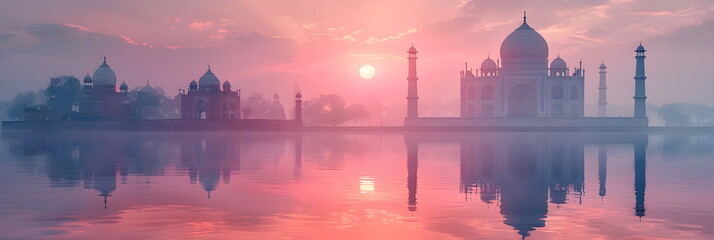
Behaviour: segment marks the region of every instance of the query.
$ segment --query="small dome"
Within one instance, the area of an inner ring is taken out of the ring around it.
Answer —
[[[600,64],[599,68],[604,69],[606,68],[606,65],[603,63],[605,62],[601,63],[601,66]]]
[[[231,86],[230,82],[226,80],[223,84],[223,87],[231,87]]]
[[[303,95],[299,92],[297,93],[296,93],[295,97],[297,98],[301,98],[302,96]]]
[[[116,86],[116,80],[117,78],[115,73],[107,63],[105,58],[102,64],[97,69],[93,74],[92,79],[94,83],[95,87],[97,85],[107,85]]]
[[[416,49],[413,45],[409,48],[408,53],[417,53],[417,50]]]
[[[641,44],[640,42],[640,45],[637,47],[635,52],[643,52],[647,51],[645,49]]]
[[[566,63],[563,59],[558,56],[558,57],[551,62],[550,68],[553,69],[566,69],[568,68]]]
[[[122,83],[120,87],[120,89],[124,90],[128,90],[128,85],[126,83]]]
[[[517,59],[547,59],[548,55],[548,45],[545,39],[537,32],[526,23],[524,18],[523,24],[513,32],[505,38],[501,46],[500,51],[501,58],[506,62]]]
[[[91,76],[90,76],[88,72],[87,75],[84,77],[83,82],[91,82],[93,81]]]
[[[494,61],[489,57],[482,62],[481,67],[482,71],[484,69],[497,69],[498,67],[495,61]]]
[[[279,99],[279,94],[275,93],[273,97],[275,99]]]
[[[154,93],[156,92],[154,88],[148,83],[139,91],[149,93]]]
[[[189,85],[189,87],[197,87],[198,85],[196,81],[194,80],[192,80]]]
[[[205,88],[213,86],[220,86],[220,81],[211,70],[210,67],[209,68],[205,74],[199,79],[199,87],[201,88]]]

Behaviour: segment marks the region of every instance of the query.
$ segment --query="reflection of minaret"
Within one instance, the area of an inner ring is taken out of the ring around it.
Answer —
[[[599,189],[599,196],[603,197],[606,196],[606,192],[607,170],[607,147],[605,144],[601,144],[599,145],[598,146],[598,167]]]
[[[418,160],[418,143],[410,141],[407,141],[407,163],[408,177],[407,181],[408,193],[408,207],[409,211],[416,211],[417,205],[416,197],[417,187],[417,182]]]
[[[294,148],[295,153],[294,172],[294,178],[296,179],[300,179],[302,175],[302,143],[303,139],[301,134],[300,133],[297,137],[296,135],[295,144],[295,150]]]
[[[646,161],[647,139],[646,134],[643,138],[634,143],[634,156],[635,192],[636,201],[635,210],[635,215],[640,217],[645,216],[645,199],[646,177]]]

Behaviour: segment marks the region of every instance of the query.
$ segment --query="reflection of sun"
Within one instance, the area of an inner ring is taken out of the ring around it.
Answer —
[[[365,64],[360,67],[359,72],[360,77],[361,77],[364,79],[369,79],[373,78],[376,72],[375,68],[373,66],[369,64]]]
[[[360,193],[370,193],[374,192],[375,188],[375,185],[374,178],[367,176],[361,176],[360,179]]]

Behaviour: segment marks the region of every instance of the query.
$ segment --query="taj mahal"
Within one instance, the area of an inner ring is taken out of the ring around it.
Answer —
[[[495,61],[489,56],[481,64],[479,69],[470,69],[467,63],[460,73],[460,117],[445,118],[419,117],[418,112],[417,78],[416,63],[418,50],[413,46],[407,51],[409,66],[408,72],[407,111],[405,126],[417,127],[422,126],[436,127],[441,126],[528,127],[647,127],[647,118],[645,114],[645,82],[644,67],[645,49],[641,44],[636,48],[635,105],[634,117],[622,118],[607,118],[607,105],[606,68],[604,61],[599,67],[599,86],[598,117],[584,117],[585,95],[585,71],[582,66],[582,61],[571,71],[564,59],[559,56],[549,62],[549,48],[546,39],[527,23],[526,15],[524,11],[523,23],[505,38],[500,47],[500,59]]]

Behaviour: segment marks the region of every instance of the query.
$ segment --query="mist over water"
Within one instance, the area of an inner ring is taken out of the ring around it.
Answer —
[[[197,237],[211,239],[333,239],[338,233],[341,239],[396,238],[431,239],[534,239],[635,238],[712,239],[714,235],[710,202],[714,195],[714,165],[711,157],[714,153],[714,134],[578,133],[313,133],[190,132],[172,133],[148,132],[56,132],[4,131],[0,143],[0,237],[16,239],[86,239],[107,238],[174,239]]]

